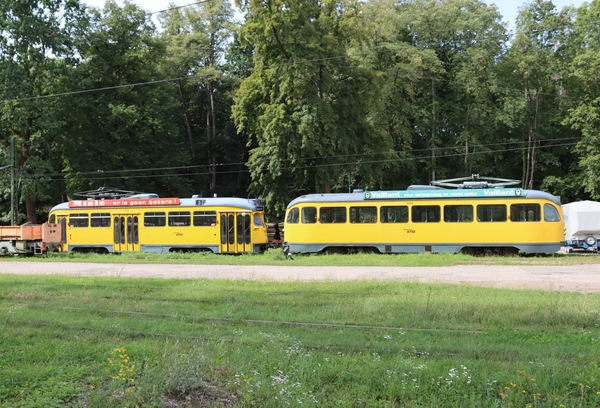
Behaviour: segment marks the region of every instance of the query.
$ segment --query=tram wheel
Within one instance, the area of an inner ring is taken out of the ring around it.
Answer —
[[[514,256],[518,255],[519,251],[517,248],[513,247],[465,247],[460,251],[464,254],[474,256]]]

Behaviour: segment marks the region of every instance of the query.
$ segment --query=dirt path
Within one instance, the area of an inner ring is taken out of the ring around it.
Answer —
[[[600,265],[550,266],[479,266],[475,265],[440,267],[315,267],[291,266],[263,266],[160,264],[115,264],[77,263],[0,262],[0,274],[25,274],[155,278],[194,278],[290,281],[394,280],[401,281],[450,283],[495,287],[526,288],[600,293]]]

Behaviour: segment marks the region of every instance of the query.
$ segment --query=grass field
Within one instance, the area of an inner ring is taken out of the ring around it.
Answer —
[[[62,277],[0,275],[0,407],[170,407],[195,406],[318,407],[585,407],[600,406],[600,296],[593,294],[478,288],[466,286],[388,282],[279,283],[251,281],[186,280]]]
[[[51,253],[46,256],[1,258],[6,261],[40,261],[119,263],[164,263],[250,265],[288,265],[311,266],[436,266],[469,265],[561,265],[600,264],[600,256],[592,253],[560,254],[533,256],[493,256],[477,257],[461,254],[438,253],[398,254],[370,254],[366,253],[350,254],[295,254],[292,259],[285,259],[281,249],[271,249],[263,254],[248,254],[236,256],[214,254],[205,252],[201,253],[152,253],[142,252],[100,255],[96,254],[61,253]]]

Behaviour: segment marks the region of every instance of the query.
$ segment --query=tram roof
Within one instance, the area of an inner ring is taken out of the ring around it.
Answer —
[[[49,211],[63,210],[82,209],[97,210],[113,208],[145,208],[150,209],[156,207],[170,207],[174,208],[193,207],[199,209],[206,207],[232,207],[245,210],[254,211],[262,211],[263,207],[259,199],[251,199],[235,197],[203,197],[181,198],[162,198],[152,195],[147,196],[127,197],[122,199],[110,200],[74,200],[56,205]],[[169,200],[176,200],[169,204]],[[74,203],[79,203],[79,205],[74,205]],[[157,200],[160,203],[156,204]]]
[[[288,204],[287,209],[299,203],[336,202],[364,202],[371,201],[382,202],[394,200],[414,200],[437,199],[482,199],[505,198],[530,198],[545,199],[561,206],[560,197],[538,190],[528,190],[517,188],[497,188],[475,189],[448,189],[430,186],[411,186],[407,190],[385,191],[370,191],[356,190],[351,193],[333,193],[311,194],[303,195],[294,199]]]

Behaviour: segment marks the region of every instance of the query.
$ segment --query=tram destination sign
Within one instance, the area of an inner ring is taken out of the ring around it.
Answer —
[[[448,190],[437,189],[427,190],[374,191],[364,193],[365,200],[408,199],[463,198],[488,198],[511,197],[525,197],[525,191],[520,188],[491,188],[487,189],[470,189]]]
[[[180,205],[180,198],[133,198],[129,199],[125,198],[123,199],[90,200],[77,200],[69,201],[68,206],[70,208],[106,207],[123,207],[146,206]]]

